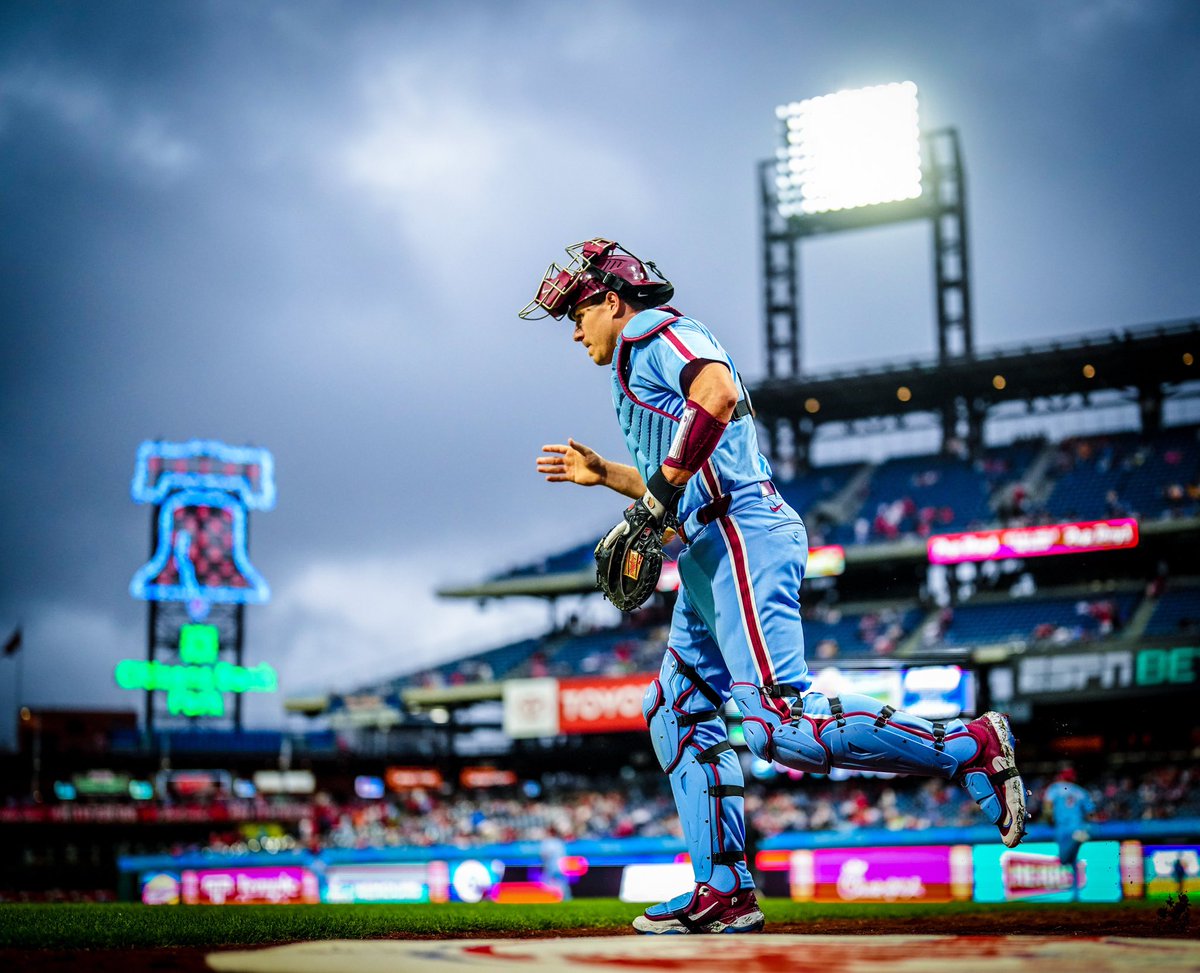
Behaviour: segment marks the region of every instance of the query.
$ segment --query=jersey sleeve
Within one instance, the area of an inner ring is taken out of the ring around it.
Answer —
[[[684,318],[658,332],[647,344],[641,353],[647,367],[651,369],[656,379],[682,398],[686,398],[683,392],[681,382],[684,368],[690,363],[697,360],[714,360],[729,365],[728,356],[710,335]]]

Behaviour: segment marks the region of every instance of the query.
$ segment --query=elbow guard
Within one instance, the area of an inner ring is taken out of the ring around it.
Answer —
[[[728,423],[717,419],[694,400],[688,399],[664,466],[676,469],[681,469],[693,474],[701,468],[715,449]]]

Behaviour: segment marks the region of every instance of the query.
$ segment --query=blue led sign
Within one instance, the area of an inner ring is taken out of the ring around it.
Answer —
[[[135,502],[157,504],[157,544],[151,559],[135,573],[130,586],[131,595],[144,600],[185,602],[193,620],[205,618],[212,604],[262,604],[270,598],[268,584],[250,562],[247,547],[247,509],[271,510],[275,502],[273,457],[266,449],[230,446],[212,440],[192,440],[185,443],[145,442],[139,449],[131,493]]]

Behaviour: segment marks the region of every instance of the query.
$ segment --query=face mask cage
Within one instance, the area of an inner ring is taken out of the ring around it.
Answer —
[[[550,264],[540,284],[536,297],[519,312],[521,319],[536,320],[551,316],[559,320],[566,314],[577,297],[577,292],[583,276],[600,260],[619,247],[616,243],[598,238],[567,246],[566,251],[571,259],[565,268],[555,262]]]

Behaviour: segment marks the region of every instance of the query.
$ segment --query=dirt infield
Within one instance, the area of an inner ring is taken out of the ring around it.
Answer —
[[[1065,908],[1033,912],[1010,913],[997,909],[970,915],[905,917],[871,916],[814,920],[808,923],[768,923],[764,935],[781,934],[820,935],[975,935],[994,936],[1027,935],[1078,937],[1106,937],[1163,938],[1200,940],[1200,921],[1181,922],[1146,912],[1132,913],[1127,908],[1080,910]],[[204,958],[215,950],[247,948],[233,943],[201,947],[165,947],[156,949],[106,950],[0,950],[0,969],[14,973],[53,973],[82,970],[104,973],[212,973]],[[574,938],[614,935],[613,929],[582,929],[558,931],[553,938]],[[514,938],[532,939],[549,937],[530,934],[505,935],[492,929],[474,936],[462,935],[457,938],[503,939]],[[397,932],[393,939],[429,939]]]

